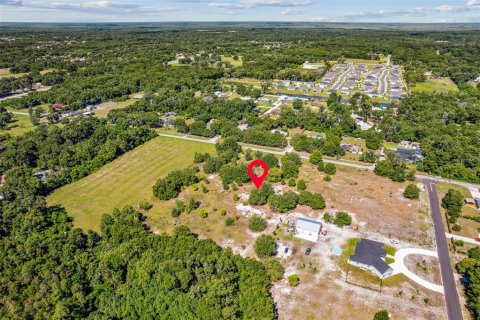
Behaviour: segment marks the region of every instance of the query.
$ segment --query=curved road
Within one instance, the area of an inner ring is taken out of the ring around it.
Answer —
[[[439,258],[437,252],[423,249],[415,248],[407,248],[403,249],[399,249],[394,256],[395,262],[390,265],[393,268],[394,272],[393,274],[402,273],[410,279],[417,283],[426,288],[444,294],[444,287],[430,282],[420,277],[408,269],[404,263],[404,258],[409,255],[415,254],[416,255],[423,255],[430,256]]]

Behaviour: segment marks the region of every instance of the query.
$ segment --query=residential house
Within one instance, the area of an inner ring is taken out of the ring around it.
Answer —
[[[421,161],[422,155],[422,153],[420,149],[403,149],[397,148],[395,152],[395,154],[396,154],[402,158],[408,163],[415,163]]]
[[[348,260],[349,264],[365,269],[371,270],[377,274],[382,279],[387,277],[393,273],[393,269],[383,260],[386,258],[387,252],[385,248],[383,243],[363,238],[355,244],[356,245],[354,254]]]

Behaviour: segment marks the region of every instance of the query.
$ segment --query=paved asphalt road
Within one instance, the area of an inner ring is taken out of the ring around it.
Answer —
[[[435,187],[435,184],[431,181],[427,180],[426,182],[434,225],[437,248],[441,271],[442,280],[444,288],[448,319],[451,320],[462,320],[463,318],[455,281],[453,270],[449,254],[448,245],[443,224],[438,198]]]

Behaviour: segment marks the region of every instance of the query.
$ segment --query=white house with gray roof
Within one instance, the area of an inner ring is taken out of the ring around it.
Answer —
[[[309,241],[313,242],[317,242],[320,231],[322,227],[322,226],[321,222],[309,219],[303,218],[299,218],[296,224],[295,233],[295,237]]]

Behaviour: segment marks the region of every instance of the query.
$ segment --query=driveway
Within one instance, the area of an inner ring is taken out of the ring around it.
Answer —
[[[394,274],[402,273],[410,279],[420,285],[426,288],[443,294],[444,290],[443,286],[432,283],[420,277],[411,271],[407,268],[404,262],[404,258],[409,255],[413,254],[430,256],[438,258],[437,252],[423,249],[415,248],[406,248],[404,249],[400,249],[396,252],[394,258],[395,262],[389,265],[394,269],[393,275]]]

